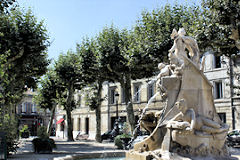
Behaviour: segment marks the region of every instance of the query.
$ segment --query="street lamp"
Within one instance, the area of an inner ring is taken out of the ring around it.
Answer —
[[[115,96],[116,104],[116,117],[114,129],[115,129],[115,133],[114,137],[116,137],[119,133],[118,119],[118,106],[119,94],[116,90],[115,92]]]
[[[116,90],[115,92],[115,96],[116,104],[116,121],[118,121],[118,106],[119,94]]]

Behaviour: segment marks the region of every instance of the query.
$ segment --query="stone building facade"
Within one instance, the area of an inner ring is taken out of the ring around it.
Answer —
[[[218,113],[223,122],[225,122],[230,125],[230,129],[232,129],[232,124],[235,123],[235,128],[240,128],[240,94],[239,89],[238,89],[233,86],[240,86],[239,71],[240,73],[240,58],[236,56],[232,62],[233,65],[229,64],[229,59],[226,57],[215,56],[213,53],[209,52],[207,54],[206,52],[205,66],[204,73],[211,83],[212,83],[213,87],[213,91],[215,106]],[[230,70],[232,68],[233,72],[234,73],[230,74]],[[230,87],[231,85],[230,81],[232,81],[233,87]],[[235,117],[234,121],[233,117]],[[232,91],[232,96],[231,94]]]
[[[44,111],[42,110],[34,103],[33,98],[36,93],[32,89],[28,89],[24,94],[24,97],[21,102],[17,105],[16,112],[19,118],[18,117],[19,123],[18,121],[19,129],[20,129],[25,125],[27,125],[31,136],[36,136],[37,134],[37,128],[42,125],[47,126],[49,121],[50,113],[49,111]]]
[[[105,82],[103,85],[102,95],[104,99],[101,106],[101,129],[102,133],[112,129],[116,118],[116,108],[118,108],[118,115],[120,118],[122,123],[127,121],[126,105],[124,101],[124,97],[123,90],[119,84],[120,83],[111,83]],[[89,107],[86,105],[84,93],[80,93],[75,94],[75,99],[80,102],[76,109],[72,111],[73,125],[73,132],[74,138],[79,134],[88,134],[90,139],[95,137],[96,124],[96,120],[95,111],[91,111]],[[141,110],[147,105],[148,101],[156,92],[156,82],[146,79],[143,79],[132,81],[132,86],[133,104],[136,121],[140,115]],[[164,104],[161,100],[161,97],[157,96],[149,106],[147,110],[161,110]],[[65,112],[62,107],[58,107],[56,117],[57,121],[64,117]],[[59,123],[56,128],[56,136],[63,137],[63,126]],[[65,124],[64,129],[64,133],[65,131],[64,137],[66,137],[67,131],[67,123],[63,123]],[[117,100],[115,96],[116,91],[119,93],[119,99]]]
[[[231,98],[230,90],[231,91],[229,84],[230,80],[228,72],[229,72],[229,60],[225,57],[216,57],[213,53],[209,52],[205,54],[205,64],[204,73],[213,85],[213,93],[215,98],[214,100],[217,111],[222,121],[228,123],[232,128],[232,110],[234,107],[235,121],[235,128],[240,128],[240,104],[240,100],[238,96],[238,90],[234,91],[234,94]],[[101,129],[102,133],[112,129],[116,118],[116,109],[118,104],[118,114],[122,121],[126,121],[127,117],[126,108],[124,101],[124,97],[123,90],[119,84],[120,83],[111,83],[105,82],[103,85],[102,95],[104,99],[101,106]],[[95,135],[96,127],[96,120],[95,111],[91,111],[86,104],[85,99],[85,92],[79,92],[75,94],[75,98],[78,102],[79,105],[77,107],[72,113],[73,123],[73,132],[74,138],[79,134],[88,134],[90,139],[94,139]],[[135,116],[137,120],[140,115],[140,111],[147,105],[148,101],[156,92],[156,81],[153,80],[157,77],[153,77],[148,79],[141,79],[132,81],[132,97]],[[161,96],[156,96],[151,104],[149,105],[148,110],[161,110],[165,103],[161,101]],[[56,127],[56,136],[63,137],[63,128],[65,132],[64,136],[66,137],[67,129],[66,122],[64,128],[60,123]],[[238,66],[233,67],[234,72],[233,81],[236,86],[239,82],[237,76],[240,69]],[[56,119],[57,121],[64,117],[65,111],[60,107],[58,107],[56,115]],[[119,98],[117,101],[115,95],[116,91],[120,94]],[[231,99],[232,97],[233,103],[231,108],[231,106]],[[237,64],[240,64],[240,61],[236,60]]]

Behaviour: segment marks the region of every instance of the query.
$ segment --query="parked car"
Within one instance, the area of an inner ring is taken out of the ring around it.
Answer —
[[[108,131],[102,134],[101,136],[101,140],[113,139],[111,138],[113,138],[111,132],[113,131],[111,130],[109,131]]]
[[[240,130],[238,129],[228,132],[227,137],[227,145],[233,147],[239,147],[240,145]]]
[[[101,136],[101,140],[108,140],[109,138],[110,141],[114,141],[114,138],[117,136],[122,134],[123,133],[122,128],[122,126],[117,123],[115,124],[113,129],[102,134]]]

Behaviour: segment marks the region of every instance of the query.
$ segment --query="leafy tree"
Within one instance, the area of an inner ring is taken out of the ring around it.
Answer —
[[[61,90],[62,90],[57,78],[56,79],[56,74],[53,69],[50,68],[49,70],[44,76],[41,80],[39,84],[40,86],[37,91],[37,95],[34,97],[34,101],[35,101],[37,105],[44,109],[48,109],[51,110],[51,116],[47,131],[48,131],[48,135],[50,136],[51,132],[52,124],[54,117],[56,106],[59,98],[61,98],[61,95],[57,93]]]
[[[199,31],[203,33],[202,34],[207,36],[207,39],[203,39],[203,43],[207,46],[211,47],[215,53],[215,54],[220,55],[226,55],[229,59],[229,65],[230,96],[232,111],[232,128],[235,129],[235,110],[233,106],[233,102],[234,90],[238,90],[239,86],[234,85],[234,76],[233,66],[235,61],[240,49],[240,41],[239,37],[240,33],[240,0],[202,0],[202,4],[204,11],[204,16],[206,20],[206,27]]]
[[[134,60],[140,64],[134,66],[146,67],[148,70],[157,71],[157,63],[162,62],[168,62],[168,51],[171,47],[173,45],[173,41],[170,36],[174,28],[178,29],[183,27],[189,35],[193,36],[195,31],[196,27],[201,27],[203,21],[202,17],[198,16],[201,12],[200,8],[197,6],[191,6],[189,7],[181,5],[177,5],[173,6],[169,5],[165,5],[167,6],[151,11],[152,12],[143,11],[141,16],[134,28],[135,40],[131,45],[131,50],[130,51],[133,56],[134,57],[138,55],[141,57],[139,61]],[[144,75],[140,75],[141,78]]]
[[[16,2],[16,0],[1,0],[0,3],[0,14],[3,13],[9,12],[7,10],[8,8],[13,7],[13,6]]]
[[[81,90],[82,86],[82,76],[80,63],[77,55],[72,51],[68,51],[66,55],[61,54],[55,64],[55,70],[57,77],[57,79],[59,79],[61,86],[65,89],[58,93],[66,97],[65,99],[61,99],[61,103],[66,111],[68,127],[67,131],[68,133],[68,141],[74,141],[72,131],[73,131],[73,127],[71,113],[74,108],[75,108],[74,93],[76,89]]]
[[[20,100],[26,88],[36,88],[37,79],[44,74],[47,70],[47,65],[49,64],[49,60],[47,60],[47,55],[46,50],[49,45],[47,33],[42,21],[38,23],[36,19],[30,10],[26,12],[18,10],[12,11],[10,15],[2,14],[0,16],[1,25],[0,23],[0,53],[5,56],[5,73],[9,75],[5,81],[12,85],[2,85],[2,91],[4,103],[5,105],[15,103]]]
[[[1,115],[2,122],[0,124],[0,130],[1,132],[5,132],[6,136],[7,150],[7,154],[9,154],[11,152],[16,152],[17,150],[17,146],[18,144],[16,138],[17,140],[18,135],[16,134],[17,132],[17,122],[15,117],[11,116],[8,114],[3,114],[5,115]]]
[[[240,46],[240,41],[239,37],[240,33],[240,19],[239,21],[240,13],[240,2],[237,0],[203,0],[202,3],[204,10],[204,15],[206,20],[207,20],[206,24],[207,26],[202,30],[201,31],[209,38],[204,42],[209,45],[216,51],[229,57],[239,52]]]
[[[131,80],[130,69],[128,65],[128,57],[129,57],[125,51],[124,53],[124,47],[127,47],[127,42],[128,31],[125,30],[123,31],[118,30],[116,27],[112,26],[110,28],[106,27],[101,31],[97,37],[98,53],[98,59],[99,67],[102,72],[101,73],[108,81],[112,81],[119,82],[125,90],[126,91],[125,96],[125,102],[127,103],[126,107],[127,111],[128,119],[130,123],[133,132],[135,124],[133,108],[131,101]]]
[[[7,145],[9,149],[8,151],[12,151],[15,147],[15,139],[17,134],[16,127],[17,129],[15,116],[13,113],[15,105],[21,100],[23,96],[23,92],[28,88],[34,88],[36,85],[37,79],[45,73],[49,62],[46,51],[49,45],[47,32],[44,26],[42,21],[39,23],[30,10],[26,12],[19,9],[13,10],[11,12],[7,8],[16,0],[4,0],[0,2],[0,61],[0,98],[1,116],[0,120],[1,130],[7,132]],[[9,127],[9,123],[11,127]]]
[[[96,134],[95,138],[97,142],[101,142],[102,141],[101,136],[101,103],[104,99],[100,96],[102,96],[101,92],[102,90],[102,82],[97,81],[94,83],[90,84],[86,90],[85,91],[87,92],[86,101],[88,103],[86,103],[90,108],[91,110],[95,110],[96,120]]]
[[[81,44],[77,44],[77,53],[79,57],[81,66],[82,79],[84,84],[87,85],[88,91],[87,102],[91,110],[95,110],[96,118],[96,136],[95,138],[97,142],[101,142],[101,104],[102,100],[101,98],[102,84],[105,79],[106,78],[102,76],[102,72],[99,67],[99,63],[97,61],[96,43],[95,40],[91,39],[91,40],[87,39],[83,40]]]
[[[131,130],[133,131],[135,124],[131,92],[131,80],[150,77],[156,74],[157,69],[156,65],[160,62],[166,62],[168,59],[168,51],[174,42],[170,38],[173,28],[177,29],[183,27],[188,31],[193,32],[194,28],[197,24],[201,24],[201,18],[195,18],[200,13],[200,9],[197,6],[187,7],[179,5],[173,6],[168,5],[162,8],[154,10],[151,12],[143,11],[141,17],[132,31],[123,30],[121,31],[113,26],[104,28],[99,34],[97,38],[98,50],[99,54],[98,57],[100,66],[108,79],[120,83],[125,92],[125,101],[127,104],[127,109],[128,119],[131,126]],[[194,17],[197,22],[193,21]]]

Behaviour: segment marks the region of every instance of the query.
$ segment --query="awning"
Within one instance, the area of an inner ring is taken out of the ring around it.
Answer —
[[[56,124],[59,124],[65,120],[62,118],[59,120],[58,120]]]

